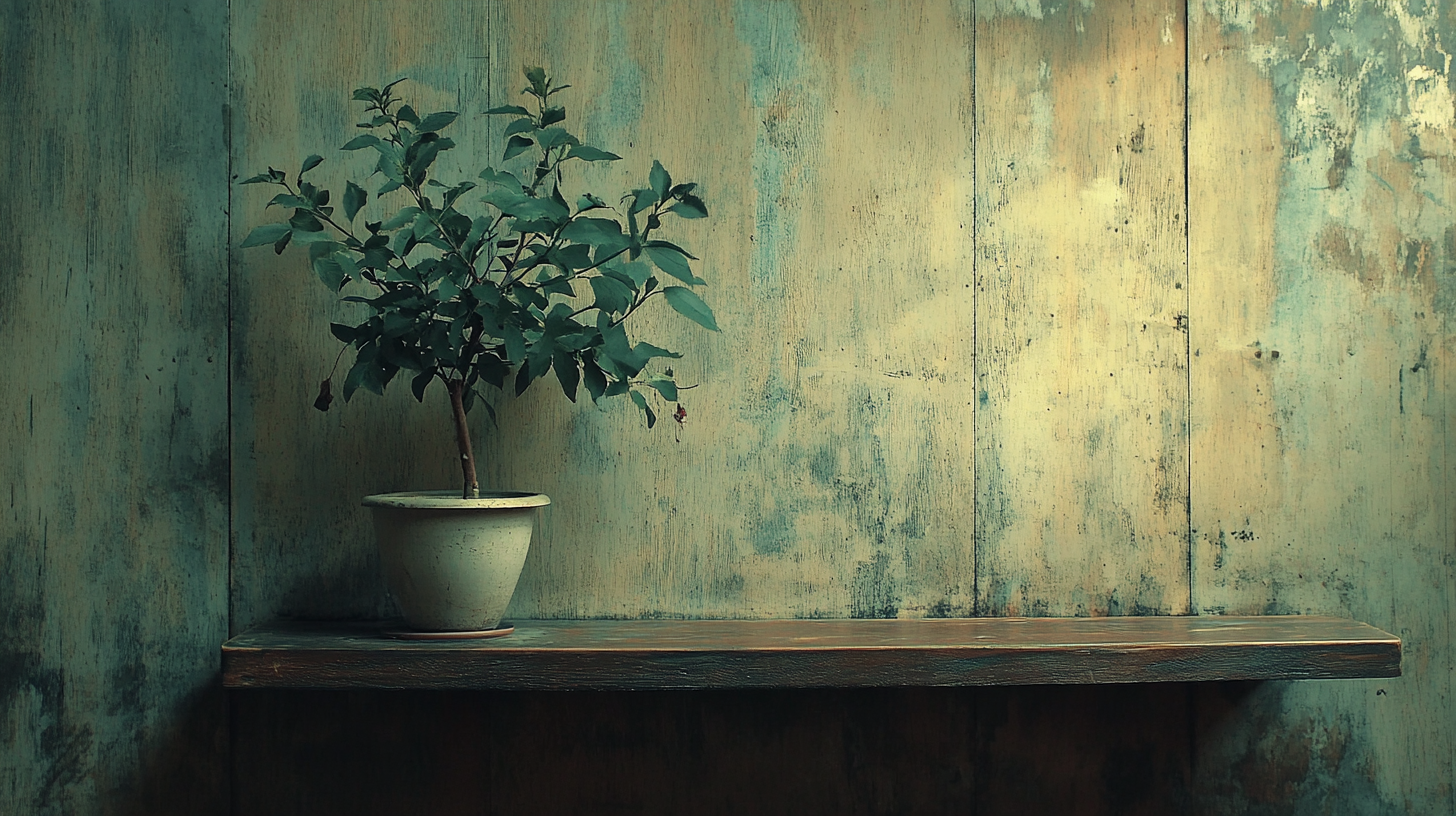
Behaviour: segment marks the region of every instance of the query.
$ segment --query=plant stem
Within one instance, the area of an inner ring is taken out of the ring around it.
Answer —
[[[463,477],[462,499],[479,498],[479,487],[476,473],[474,453],[472,449],[463,400],[464,380],[447,380],[446,385],[450,400],[455,424],[457,445],[460,455]]]

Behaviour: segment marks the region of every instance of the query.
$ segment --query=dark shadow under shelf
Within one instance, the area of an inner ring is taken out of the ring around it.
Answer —
[[[1000,618],[910,620],[769,620],[757,621],[523,620],[509,637],[476,641],[401,641],[380,637],[381,623],[279,622],[257,628],[228,641],[222,648],[224,686],[230,688],[365,689],[659,689],[814,688],[1083,684],[1393,677],[1400,675],[1401,640],[1367,624],[1345,619],[1307,616],[1192,617]]]

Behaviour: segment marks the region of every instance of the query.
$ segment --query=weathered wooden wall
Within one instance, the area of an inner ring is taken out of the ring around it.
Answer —
[[[1321,613],[1356,617],[1403,637],[1405,676],[1394,683],[1272,684],[1241,703],[1236,715],[1200,740],[1200,791],[1218,812],[1282,806],[1305,812],[1456,813],[1456,701],[1452,700],[1456,639],[1456,400],[1449,368],[1456,360],[1456,127],[1450,52],[1456,44],[1456,6],[1450,3],[1224,3],[1199,4],[1190,13],[1189,163],[1192,398],[1191,553],[1194,611],[1201,613]]]
[[[264,190],[239,187],[226,236],[226,177],[326,154],[318,179],[341,184],[354,87],[404,77],[422,107],[461,109],[452,160],[499,149],[483,107],[516,100],[521,64],[541,64],[575,87],[562,98],[586,139],[628,157],[583,179],[602,192],[640,185],[653,158],[703,186],[713,218],[684,225],[724,333],[644,314],[642,334],[686,352],[688,425],[647,431],[628,404],[569,406],[545,382],[502,406],[502,432],[485,440],[489,486],[540,489],[554,497],[513,605],[513,616],[881,616],[1306,612],[1355,616],[1406,638],[1405,676],[1394,680],[1110,689],[686,695],[235,695],[232,804],[238,813],[582,810],[753,810],[796,801],[810,812],[1456,813],[1456,511],[1451,363],[1456,352],[1456,112],[1450,75],[1456,4],[1429,0],[915,0],[448,1],[305,4],[285,1],[74,3],[6,6],[4,99],[21,127],[8,157],[0,331],[21,375],[0,416],[12,508],[0,528],[0,724],[0,804],[43,812],[212,810],[222,795],[217,698],[205,694],[229,611],[234,631],[275,615],[372,616],[387,612],[359,496],[454,480],[443,404],[419,410],[404,391],[318,413],[308,406],[336,351],[325,318],[344,314],[296,254],[222,253],[263,217]]]
[[[512,607],[518,617],[1313,613],[1355,616],[1407,638],[1406,676],[1396,681],[1160,689],[1147,709],[1092,691],[1070,706],[1036,690],[942,701],[962,718],[879,699],[911,720],[961,734],[942,747],[971,773],[952,782],[907,777],[899,804],[944,783],[987,812],[1042,806],[1079,789],[1081,813],[1128,811],[1123,776],[1149,781],[1149,811],[1445,813],[1456,809],[1451,694],[1456,581],[1450,386],[1456,234],[1449,4],[1378,2],[1064,2],[1049,0],[883,3],[674,1],[453,4],[422,24],[407,6],[373,5],[342,15],[262,2],[236,6],[242,73],[235,154],[251,168],[336,142],[347,85],[420,75],[423,97],[476,109],[515,100],[521,64],[542,64],[575,87],[563,97],[586,139],[629,157],[585,179],[594,189],[638,187],[652,158],[703,184],[714,218],[685,227],[683,240],[700,255],[722,336],[647,318],[641,329],[686,352],[688,426],[647,432],[628,405],[571,406],[543,387],[503,404],[503,432],[487,440],[490,484],[543,490],[555,498]],[[332,348],[319,317],[332,307],[296,262],[245,258],[236,298],[269,325],[280,309],[296,319],[287,354],[245,340],[238,346],[238,430],[254,457],[240,460],[234,606],[240,624],[278,613],[365,614],[382,608],[356,495],[405,483],[397,464],[411,444],[350,439],[348,430],[404,426],[419,449],[408,476],[448,479],[439,414],[423,422],[398,399],[312,416],[305,407]],[[1043,708],[1082,728],[1111,707],[1122,730],[1116,745],[1069,748],[1080,761],[1052,762]],[[705,789],[637,750],[602,753],[663,782],[669,792]],[[238,703],[249,719],[291,716],[295,702],[259,694]],[[853,705],[837,716],[885,747],[896,738]],[[668,721],[661,732],[723,741],[713,724]],[[984,782],[1016,771],[1043,784],[1014,796]],[[534,750],[499,734],[474,759]],[[607,709],[662,714],[647,697],[604,700]],[[277,747],[250,729],[238,736],[246,759]],[[583,714],[592,735],[615,734],[611,714]],[[740,720],[772,733],[778,704]],[[358,49],[351,42],[398,29],[403,37]],[[464,697],[460,705],[480,717],[488,703]]]
[[[228,430],[227,423],[227,276],[226,5],[183,0],[57,1],[0,3],[0,105],[6,125],[0,212],[0,344],[6,363],[6,382],[0,393],[0,723],[0,814],[193,814],[222,812],[226,807],[225,701],[218,685],[218,640],[227,633]]]

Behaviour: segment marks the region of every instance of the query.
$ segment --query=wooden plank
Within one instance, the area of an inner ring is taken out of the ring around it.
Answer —
[[[1181,0],[1140,3],[988,2],[977,4],[976,64],[976,381],[977,585],[978,615],[1102,615],[1182,613],[1188,611],[1187,528],[1187,381],[1183,136],[1184,9]]]
[[[1456,559],[1456,465],[1451,367],[1456,361],[1456,230],[1451,227],[1456,197],[1456,139],[1449,57],[1456,34],[1451,4],[1190,4],[1190,160],[1193,435],[1192,512],[1195,611],[1232,614],[1297,613],[1357,617],[1403,637],[1407,670],[1400,680],[1338,684],[1272,684],[1228,698],[1225,690],[1206,689],[1200,699],[1198,790],[1210,813],[1245,813],[1255,800],[1270,810],[1456,813],[1453,677],[1456,673]]]
[[[0,773],[0,813],[46,815],[79,813],[198,814],[226,811],[225,716],[214,640],[226,632],[228,436],[226,395],[227,297],[226,4],[185,0],[68,0],[64,2],[0,2],[0,103],[8,123],[0,200],[0,343],[7,365],[0,401]]]
[[[910,621],[521,621],[511,636],[481,641],[406,642],[380,637],[378,624],[281,623],[238,636],[224,646],[224,683],[233,688],[496,688],[509,689],[780,688],[1127,683],[1291,678],[1386,677],[1400,674],[1400,640],[1361,623],[1336,618],[1272,618],[1146,617],[1087,619],[953,619]]]

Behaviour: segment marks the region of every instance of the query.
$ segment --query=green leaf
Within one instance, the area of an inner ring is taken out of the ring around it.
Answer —
[[[543,149],[551,149],[563,145],[575,145],[576,139],[563,128],[547,128],[537,131],[535,138]]]
[[[631,282],[634,289],[639,289],[644,286],[651,276],[651,268],[646,264],[640,261],[630,261],[610,264],[612,265],[603,267],[606,271],[615,272],[623,278]]]
[[[401,209],[398,213],[383,224],[381,229],[386,230],[395,230],[405,226],[414,222],[416,218],[421,212],[419,208],[412,206],[408,206]]]
[[[504,152],[503,160],[509,160],[531,148],[534,143],[528,136],[516,135],[511,137]]]
[[[314,154],[307,157],[304,161],[301,169],[298,175],[300,177],[305,173],[317,166],[323,161],[322,157],[316,154]]]
[[[663,240],[654,240],[646,242],[646,246],[657,247],[662,247],[676,251],[691,260],[698,260],[698,258],[679,245]]]
[[[633,292],[626,285],[612,277],[603,275],[589,278],[590,284],[595,296],[595,306],[599,309],[613,314],[624,312],[629,308],[633,298]]]
[[[258,174],[240,182],[240,184],[251,184],[272,182],[276,180],[270,174]]]
[[[549,89],[547,80],[544,69],[540,67],[525,67],[524,74],[531,84],[531,91],[537,95],[544,98],[547,94]]]
[[[423,402],[425,391],[434,378],[434,372],[431,368],[422,371],[411,380],[411,390],[418,402]]]
[[[331,323],[330,328],[331,332],[336,339],[346,344],[352,343],[358,336],[358,332],[356,328],[343,324]]]
[[[575,158],[590,162],[607,161],[616,161],[622,158],[613,153],[586,145],[576,144],[567,152],[567,158]]]
[[[648,405],[645,399],[641,393],[634,390],[630,392],[633,402],[645,413],[649,430],[655,425],[656,418],[655,414]]]
[[[670,176],[658,160],[654,160],[649,176],[649,180],[652,190],[656,193],[658,202],[664,202],[668,199],[669,191],[672,185]]]
[[[531,348],[524,363],[520,367],[516,380],[515,387],[518,396],[524,392],[534,380],[544,376],[552,366],[552,357],[550,344],[546,342],[541,342]]]
[[[371,343],[360,348],[354,363],[345,379],[344,388],[344,398],[347,402],[358,388],[362,387],[376,394],[382,394],[387,378],[381,376],[378,347]],[[387,376],[393,376],[391,371]]]
[[[482,200],[498,209],[503,213],[517,218],[530,220],[543,219],[549,222],[549,227],[545,232],[554,232],[556,226],[567,220],[570,214],[568,208],[551,199],[533,198],[518,192],[497,186],[484,195]],[[516,228],[517,232],[544,231],[528,229],[526,224],[517,224]]]
[[[281,255],[288,245],[294,233],[290,230],[284,234],[272,245],[276,255]]]
[[[561,237],[569,241],[597,246],[605,243],[615,245],[620,243],[623,237],[619,223],[609,219],[578,217],[566,225],[561,232]]]
[[[607,388],[607,379],[605,373],[595,360],[594,355],[587,353],[582,356],[583,380],[594,403],[602,398]]]
[[[674,402],[678,400],[678,389],[676,383],[670,376],[666,376],[659,374],[655,374],[647,377],[647,384],[655,389],[666,400]]]
[[[687,257],[679,250],[674,247],[659,245],[650,245],[644,248],[647,255],[659,269],[686,283],[697,285],[705,282],[694,276],[690,268]]]
[[[324,225],[319,219],[309,212],[302,210],[296,210],[294,215],[290,219],[289,224],[294,231],[303,232],[322,232],[324,229]]]
[[[272,198],[267,205],[268,207],[277,206],[296,209],[300,208],[305,209],[310,209],[314,206],[312,201],[293,194],[285,193],[279,193]]]
[[[633,349],[625,334],[625,330],[621,325],[602,327],[601,321],[599,321],[603,341],[601,349],[620,372],[627,378],[635,377],[641,370],[647,361]]]
[[[290,231],[289,225],[285,223],[275,223],[262,225],[253,229],[241,244],[241,248],[274,244],[287,235]]]
[[[541,125],[543,127],[565,120],[566,116],[564,107],[557,106],[548,107],[543,111]]]
[[[645,342],[637,344],[634,351],[641,359],[648,360],[659,357],[676,359],[682,357],[681,353],[673,352]]]
[[[653,206],[657,201],[657,195],[655,191],[650,189],[639,189],[631,192],[624,199],[631,198],[633,199],[630,211],[634,215]]]
[[[459,114],[452,111],[431,113],[419,122],[417,129],[422,132],[436,132],[454,122]]]
[[[310,262],[317,259],[347,249],[344,245],[335,241],[327,240],[325,241],[316,241],[308,244],[308,250]]]
[[[530,111],[521,106],[515,105],[503,105],[490,108],[484,111],[484,115],[490,115],[511,114],[521,116],[531,116]]]
[[[346,274],[333,255],[316,258],[312,263],[312,267],[319,278],[331,291],[338,292],[347,281]]]
[[[417,143],[407,155],[409,162],[409,174],[412,181],[417,185],[424,181],[428,169],[439,153],[452,148],[454,144],[452,140],[445,138],[435,138]]]
[[[352,182],[348,180],[343,198],[343,205],[346,218],[352,222],[359,211],[366,204],[369,193]]]
[[[379,145],[381,142],[379,138],[370,134],[364,134],[354,138],[341,147],[342,150],[351,151]]]
[[[409,123],[413,125],[418,125],[420,121],[418,115],[410,105],[402,105],[397,111],[395,115],[398,119]]]
[[[554,355],[553,362],[553,367],[557,375],[558,381],[564,393],[571,402],[576,402],[577,389],[580,379],[580,372],[576,362],[570,354],[562,350],[557,350]]]
[[[448,276],[441,279],[435,291],[436,296],[441,302],[454,300],[460,295],[461,289],[457,281]]]
[[[685,219],[696,219],[709,217],[705,204],[696,195],[684,194],[679,202],[669,207],[668,211],[676,214]]]
[[[402,311],[391,311],[384,314],[383,333],[384,337],[400,337],[413,329],[415,322],[415,315]]]
[[[528,117],[515,120],[505,128],[502,135],[508,137],[520,133],[528,133],[536,130],[536,124],[534,120]]]
[[[591,265],[589,246],[582,244],[570,244],[551,251],[548,256],[548,261],[566,270],[573,271],[583,269]]]
[[[504,326],[503,339],[508,362],[513,363],[524,361],[526,354],[525,340],[520,329],[512,324]]]
[[[702,326],[713,331],[720,331],[713,314],[706,303],[693,291],[684,287],[670,286],[663,290],[664,296],[673,309]]]
[[[322,230],[311,232],[303,232],[295,229],[292,233],[293,242],[297,244],[309,244],[321,242],[334,242],[332,234],[330,232]]]

